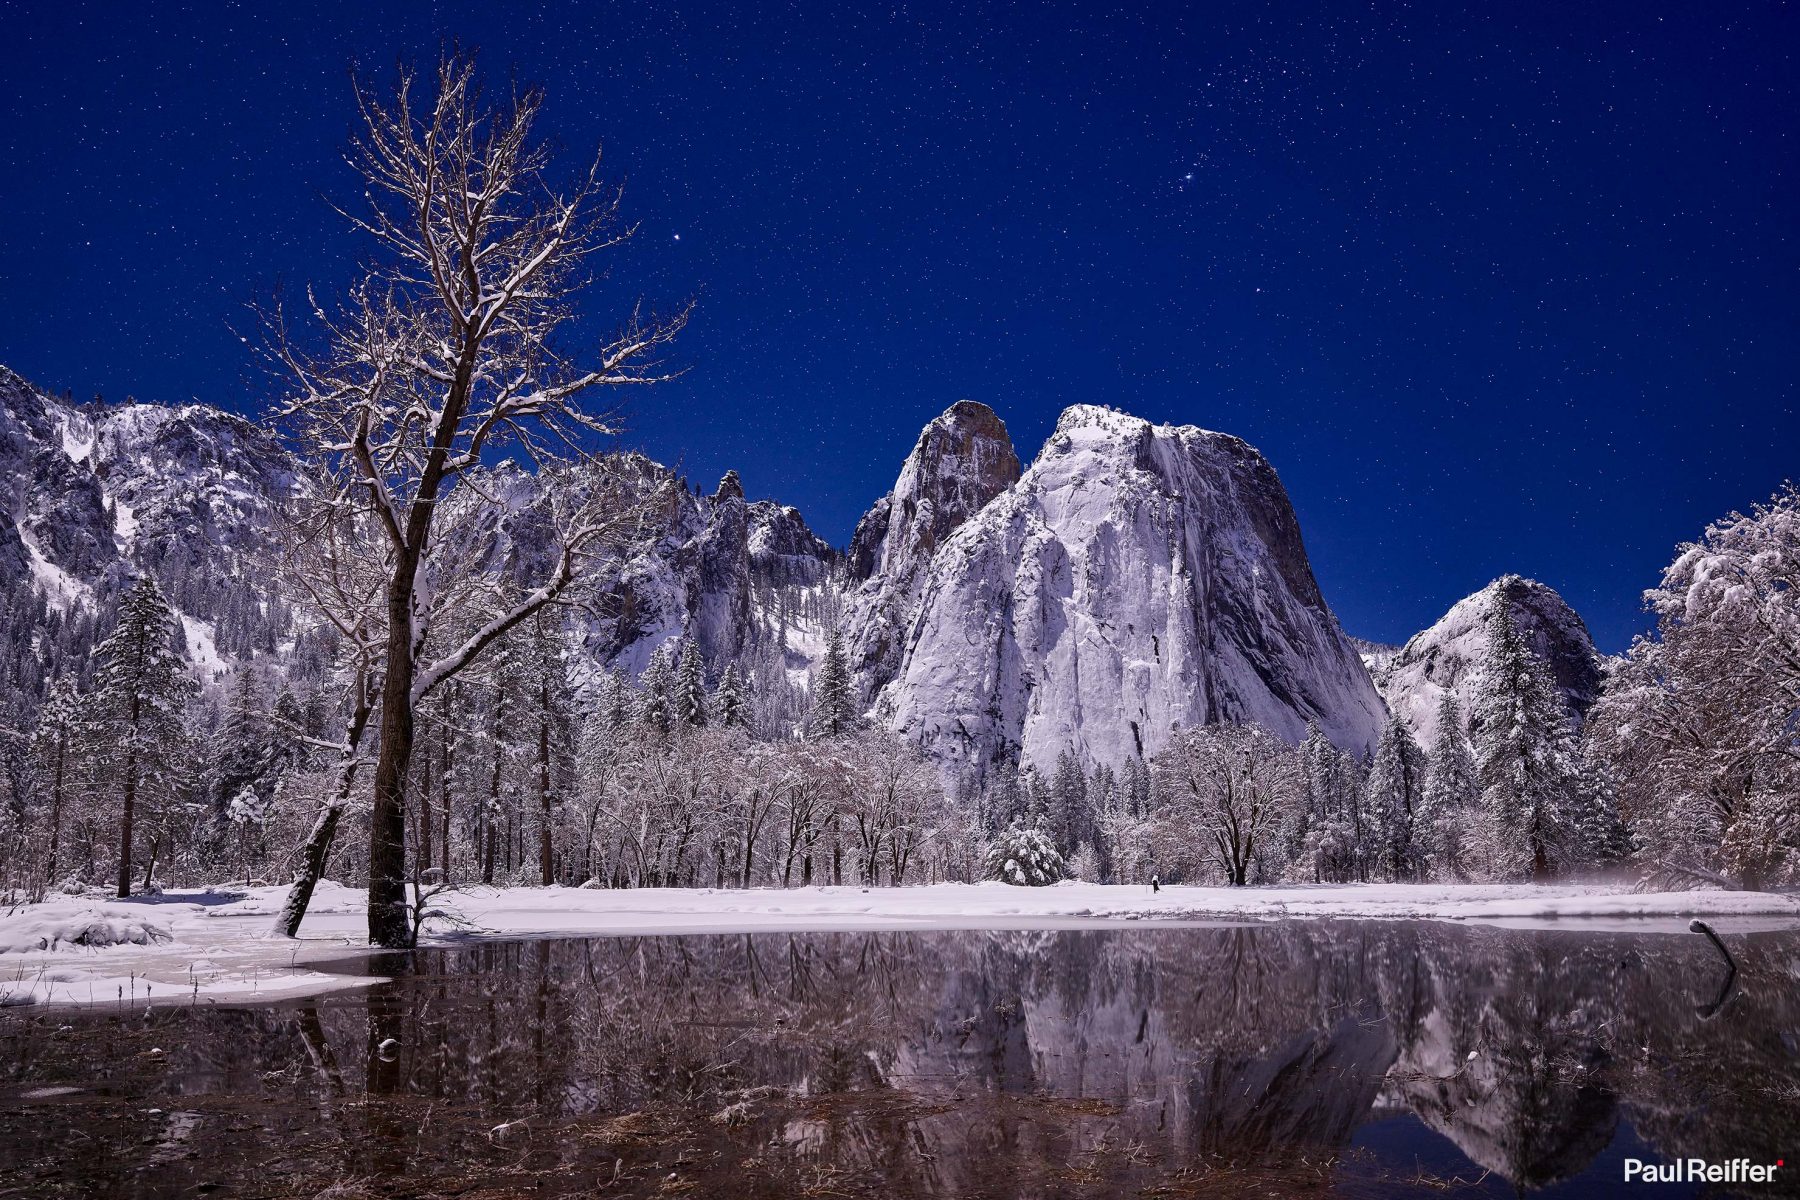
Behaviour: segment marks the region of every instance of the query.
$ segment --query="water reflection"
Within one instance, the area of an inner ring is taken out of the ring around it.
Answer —
[[[1294,923],[1201,929],[730,936],[472,944],[375,965],[397,979],[357,995],[253,1010],[179,1010],[86,1020],[55,1038],[59,1018],[19,1018],[8,1028],[4,1182],[71,1194],[309,1194],[334,1183],[345,1197],[399,1178],[422,1191],[484,1188],[752,1195],[1112,1195],[1158,1185],[1184,1195],[1319,1189],[1386,1194],[1442,1182],[1419,1176],[1415,1151],[1441,1134],[1467,1161],[1457,1175],[1503,1194],[1581,1178],[1618,1187],[1594,1165],[1624,1132],[1655,1155],[1771,1162],[1800,1150],[1800,934],[1735,937],[1740,975],[1715,1014],[1724,965],[1699,937],[1523,932],[1423,923]],[[1410,1133],[1375,1155],[1342,1156],[1361,1126],[1402,1114]],[[77,1129],[101,1144],[87,1156],[66,1153]],[[83,1091],[33,1100],[49,1083]]]

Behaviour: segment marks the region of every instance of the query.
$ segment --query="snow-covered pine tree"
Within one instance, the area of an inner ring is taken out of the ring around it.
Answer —
[[[1056,883],[1068,877],[1068,867],[1045,831],[1015,822],[1001,833],[990,846],[985,866],[987,878],[1019,886],[1045,886]]]
[[[1294,861],[1300,877],[1310,877],[1316,882],[1345,882],[1368,878],[1369,847],[1365,844],[1364,789],[1357,764],[1328,740],[1316,725],[1312,723],[1299,751],[1303,802],[1307,815],[1300,849]]]
[[[817,737],[836,737],[856,727],[856,712],[846,654],[840,630],[834,625],[828,632],[825,653],[814,676],[812,710],[809,722],[810,731]]]
[[[1050,834],[1054,844],[1054,835],[1051,828],[1051,814],[1052,802],[1050,785],[1034,765],[1027,764],[1018,773],[1019,784],[1026,801],[1025,822],[1031,827]]]
[[[102,786],[119,799],[120,811],[117,892],[121,898],[130,896],[136,827],[141,817],[172,801],[179,792],[187,760],[184,712],[195,690],[172,646],[178,621],[155,581],[147,575],[140,577],[122,596],[115,630],[94,650],[98,665],[91,699],[92,739]]]
[[[669,661],[668,642],[653,650],[648,663],[638,679],[639,696],[636,715],[638,723],[662,734],[669,733],[674,720],[673,694],[674,688],[674,673]]]
[[[76,750],[81,731],[80,700],[71,677],[65,676],[56,680],[39,712],[31,746],[32,767],[45,806],[45,882],[57,884],[62,866],[62,837],[64,823],[70,816],[77,790]]]
[[[611,731],[621,730],[633,719],[637,700],[630,681],[622,667],[616,666],[601,677],[594,715],[604,729]]]
[[[1422,803],[1426,766],[1423,754],[1407,727],[1397,716],[1390,716],[1380,736],[1368,778],[1366,808],[1372,840],[1371,850],[1375,870],[1382,878],[1399,881],[1417,879],[1424,873],[1414,824]]]
[[[1089,805],[1087,781],[1080,762],[1072,748],[1065,747],[1059,757],[1050,787],[1050,828],[1059,852],[1067,859],[1073,857],[1080,846],[1093,844],[1093,823]]]
[[[254,664],[244,662],[234,671],[223,720],[212,736],[207,775],[207,799],[215,816],[228,816],[227,808],[245,789],[256,790],[266,770],[271,751],[269,723],[261,708],[260,684]]]
[[[1478,678],[1474,711],[1476,774],[1483,816],[1482,847],[1488,877],[1505,880],[1548,877],[1567,860],[1567,816],[1579,789],[1579,774],[1565,706],[1545,665],[1528,649],[1516,628],[1504,587],[1495,587],[1486,621],[1486,646]]]
[[[674,708],[676,719],[690,727],[702,727],[707,724],[708,712],[704,665],[696,640],[690,637],[684,642],[675,679],[674,692]]]
[[[1029,822],[1030,798],[1022,784],[1018,771],[1009,764],[1001,764],[988,779],[980,791],[979,808],[979,823],[984,833],[991,838],[996,838],[1011,825]]]
[[[1572,867],[1603,867],[1617,863],[1632,854],[1634,840],[1619,813],[1616,789],[1600,756],[1588,753],[1585,743],[1578,752],[1578,771],[1574,793],[1565,819],[1568,849],[1567,862]]]
[[[1454,693],[1446,688],[1440,701],[1435,734],[1429,756],[1423,798],[1423,811],[1417,824],[1416,837],[1434,878],[1453,881],[1468,879],[1470,871],[1466,842],[1477,805],[1476,764],[1467,739],[1460,705]]]
[[[1127,758],[1122,769],[1121,790],[1126,812],[1132,817],[1141,818],[1149,815],[1152,802],[1152,784],[1148,768],[1141,757],[1133,756]]]
[[[713,697],[713,703],[720,725],[727,728],[742,728],[748,724],[747,702],[744,692],[744,684],[735,662],[728,663]]]

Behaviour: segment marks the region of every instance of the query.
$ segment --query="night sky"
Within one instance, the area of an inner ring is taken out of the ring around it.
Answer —
[[[446,37],[477,47],[493,88],[515,75],[548,87],[546,122],[574,165],[598,142],[640,233],[584,301],[596,337],[640,296],[665,307],[696,295],[700,307],[676,351],[685,379],[631,398],[629,440],[709,487],[732,466],[752,493],[794,504],[835,544],[888,486],[922,423],[961,397],[995,406],[1029,460],[1066,404],[1090,401],[1242,435],[1270,457],[1290,490],[1325,594],[1350,633],[1399,642],[1497,574],[1516,570],[1555,585],[1613,651],[1645,624],[1637,601],[1681,540],[1795,475],[1800,317],[1795,7],[1777,4],[1557,3],[1365,4],[1038,6],[584,4],[520,17],[517,4],[9,5],[0,188],[0,360],[50,389],[256,409],[264,386],[240,340],[246,304],[308,281],[338,291],[365,249],[322,199],[358,191],[339,154],[351,131],[350,62],[379,75],[401,57],[429,64]]]

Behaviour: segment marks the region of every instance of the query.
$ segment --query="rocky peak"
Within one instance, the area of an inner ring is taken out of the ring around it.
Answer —
[[[1002,421],[987,405],[963,399],[926,425],[901,470],[894,487],[857,525],[848,557],[851,580],[859,583],[879,574],[892,574],[929,557],[939,543],[991,499],[1020,478],[1021,465]]]
[[[847,645],[862,702],[868,702],[898,669],[902,648],[916,612],[924,576],[934,553],[947,537],[1020,478],[1021,466],[1003,422],[988,406],[964,399],[926,425],[888,495],[879,500],[859,522],[848,555],[848,577],[855,590],[846,611]]]
[[[721,503],[733,499],[742,501],[745,497],[740,477],[734,468],[726,472],[719,482],[713,497],[715,503]]]
[[[1290,502],[1272,466],[1241,439],[1188,426],[1162,426],[1098,405],[1067,409],[1029,471],[946,539],[932,560],[902,664],[881,703],[898,725],[947,760],[981,772],[996,762],[1017,760],[1047,767],[1067,747],[1093,761],[1113,763],[1155,751],[1177,726],[1217,721],[1256,721],[1297,742],[1312,720],[1342,747],[1362,751],[1372,744],[1385,714],[1367,672],[1319,594]]]
[[[1408,724],[1422,744],[1429,747],[1436,736],[1438,710],[1445,691],[1455,692],[1466,722],[1473,706],[1475,677],[1479,673],[1487,645],[1486,618],[1495,602],[1506,604],[1526,646],[1548,665],[1574,720],[1579,721],[1600,694],[1602,661],[1581,618],[1552,587],[1535,580],[1507,574],[1458,602],[1431,627],[1414,636],[1377,671],[1376,682],[1391,710]]]

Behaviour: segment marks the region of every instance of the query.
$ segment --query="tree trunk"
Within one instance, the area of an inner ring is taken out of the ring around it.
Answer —
[[[358,698],[346,730],[337,779],[332,797],[321,809],[302,852],[301,867],[270,932],[274,936],[291,938],[296,936],[317,884],[323,878],[337,827],[351,795],[358,764],[358,749],[373,710],[365,682],[360,676],[354,690]]]
[[[433,847],[432,774],[433,759],[428,741],[422,751],[418,785],[418,833],[416,855],[416,867],[421,874],[432,866]]]
[[[550,886],[554,881],[552,831],[552,814],[550,766],[550,734],[548,714],[549,686],[546,680],[540,684],[540,711],[538,745],[538,783],[540,806],[539,854],[542,886]]]
[[[450,881],[451,855],[450,817],[452,800],[451,782],[455,767],[455,752],[450,723],[452,713],[459,711],[460,683],[453,683],[446,692],[441,706],[443,711],[440,735],[442,754],[442,771],[440,777],[440,828],[439,849],[442,878],[447,885]]]
[[[412,946],[412,931],[406,905],[405,820],[405,786],[413,748],[414,724],[411,693],[415,668],[412,641],[412,583],[417,567],[417,551],[403,552],[387,595],[388,629],[377,758],[371,811],[368,899],[368,928],[371,945],[395,949]]]
[[[161,838],[159,834],[153,838],[147,863],[144,874],[143,890],[148,894],[153,880],[154,867],[159,854]]]
[[[51,886],[55,886],[57,879],[60,842],[61,813],[64,793],[68,748],[66,736],[59,736],[57,743],[51,794],[50,829],[48,852],[48,880]]]
[[[140,701],[134,689],[130,705],[128,727],[129,748],[126,762],[120,832],[120,858],[117,881],[117,896],[122,899],[131,896],[131,869],[136,797],[138,780],[137,731],[140,718]]]

